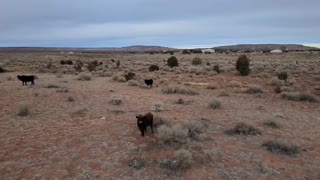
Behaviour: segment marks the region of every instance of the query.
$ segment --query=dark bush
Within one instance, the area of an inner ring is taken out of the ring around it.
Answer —
[[[7,70],[1,67],[0,68],[0,73],[8,72],[7,71]]]
[[[287,72],[280,72],[278,75],[278,79],[287,81],[288,76]]]
[[[130,72],[129,72],[125,74],[125,77],[126,81],[132,80],[134,78],[135,74],[136,73]]]
[[[298,146],[296,145],[292,145],[285,142],[279,141],[268,141],[264,143],[261,145],[267,148],[267,150],[268,150],[274,153],[277,153],[287,155],[294,155],[299,153],[300,151]]]
[[[241,57],[240,55],[236,63],[236,70],[243,76],[247,76],[250,72],[249,66],[250,62],[249,58],[245,55],[241,55]]]
[[[159,69],[159,66],[157,65],[151,65],[149,68],[150,73],[151,72],[160,70]]]
[[[116,64],[116,68],[119,68],[120,64],[120,63],[119,59]]]
[[[168,66],[170,66],[172,68],[176,66],[178,66],[178,61],[176,57],[175,56],[171,56],[167,61]]]
[[[62,65],[64,65],[66,62],[63,60],[61,60],[60,63]]]
[[[183,51],[182,49],[182,54],[191,54],[188,50],[184,49]]]
[[[192,65],[202,65],[202,59],[198,57],[195,57],[192,61]]]
[[[220,69],[218,64],[217,64],[213,66],[213,70],[217,72],[218,73],[220,73]]]
[[[95,71],[97,66],[97,61],[93,61],[89,63],[87,67],[87,68],[91,73],[91,71]]]
[[[79,60],[77,60],[75,65],[74,66],[74,67],[77,72],[81,72],[82,71],[83,63]]]

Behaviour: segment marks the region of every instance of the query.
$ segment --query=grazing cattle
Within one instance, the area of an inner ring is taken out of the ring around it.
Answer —
[[[136,116],[137,120],[137,124],[141,132],[141,136],[144,136],[144,133],[147,132],[147,126],[151,126],[151,130],[153,134],[153,114],[149,112],[150,113],[148,113],[144,115],[140,115]]]
[[[18,75],[17,77],[21,82],[22,80],[23,85],[27,85],[27,82],[31,82],[31,85],[34,85],[34,82],[35,76],[31,75],[32,76],[28,76],[22,75],[23,76]]]
[[[146,79],[145,81],[146,85],[152,88],[153,80],[154,79]]]

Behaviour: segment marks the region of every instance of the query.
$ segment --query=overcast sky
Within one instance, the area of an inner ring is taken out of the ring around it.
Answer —
[[[173,47],[204,46],[231,44],[260,43],[297,43],[301,44],[320,43],[320,0],[279,0],[275,1],[247,0],[141,0],[1,0],[0,11],[0,46],[42,46],[49,47],[117,47],[133,45],[157,45]]]

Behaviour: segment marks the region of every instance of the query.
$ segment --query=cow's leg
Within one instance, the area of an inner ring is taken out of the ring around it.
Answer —
[[[151,121],[151,130],[153,134],[153,121]]]
[[[31,81],[32,85],[34,85],[34,81]]]
[[[144,136],[144,130],[141,130],[141,136]]]

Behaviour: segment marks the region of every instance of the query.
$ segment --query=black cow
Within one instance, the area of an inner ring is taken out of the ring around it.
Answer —
[[[151,126],[151,130],[153,134],[153,114],[149,112],[150,113],[148,113],[144,115],[140,115],[136,116],[137,120],[137,124],[141,132],[141,136],[144,136],[144,133],[147,132],[147,126]]]
[[[145,81],[146,85],[152,88],[153,80],[154,79],[146,79]]]
[[[35,76],[31,75],[31,76],[20,75],[22,76],[18,75],[17,77],[21,82],[22,80],[23,85],[27,85],[27,82],[31,82],[31,85],[34,85],[34,82]]]

